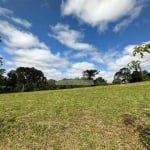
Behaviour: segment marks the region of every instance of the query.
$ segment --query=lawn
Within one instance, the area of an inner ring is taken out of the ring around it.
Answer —
[[[24,93],[0,94],[0,149],[3,150],[66,150],[145,150],[149,148],[150,140],[149,130],[150,122],[150,82],[143,82],[135,84],[130,84],[106,86],[61,90],[32,92]],[[143,126],[147,126],[147,137],[145,142],[140,132]]]

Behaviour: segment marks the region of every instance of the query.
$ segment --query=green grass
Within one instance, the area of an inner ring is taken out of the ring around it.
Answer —
[[[146,83],[130,84],[126,85],[106,86],[63,90],[51,91],[45,91],[24,93],[2,94],[0,96],[0,149],[3,150],[44,150],[48,149],[53,150],[100,150],[144,150],[146,149],[140,141],[138,132],[136,131],[136,127],[126,126],[122,120],[122,114],[130,113],[137,117],[136,124],[145,124],[145,123],[149,125],[150,117],[149,115],[145,116],[144,111],[150,109],[150,82],[144,82]]]

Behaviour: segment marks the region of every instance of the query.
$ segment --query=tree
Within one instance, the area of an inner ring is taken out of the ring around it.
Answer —
[[[131,61],[130,64],[129,62],[127,66],[128,66],[130,70],[133,70],[132,75],[132,82],[138,82],[144,80],[144,78],[142,70],[140,66],[141,62],[142,61],[137,60],[135,61]],[[133,54],[133,56],[137,56],[135,55],[140,54],[141,58],[145,57],[144,56],[144,53],[149,53],[150,55],[150,43],[144,43],[140,45],[134,47]]]
[[[2,78],[4,73],[5,73],[5,69],[2,68],[3,62],[2,64],[2,59],[4,58],[0,57],[0,78]]]
[[[93,70],[91,69],[92,70],[87,70],[83,71],[83,76],[84,78],[89,80],[93,80],[93,79],[95,76],[96,75],[100,72],[94,69]]]
[[[2,57],[0,57],[0,93],[1,92],[5,91],[4,90],[5,83],[6,79],[3,74],[5,73],[5,68],[4,70],[1,66],[3,65],[2,62]]]
[[[5,73],[5,69],[2,68],[3,62],[2,64],[2,59],[4,58],[0,57],[0,86],[3,86],[4,85],[5,77],[2,75]],[[1,35],[0,37],[0,42],[2,42]]]
[[[143,72],[142,70],[143,80],[144,81],[150,81],[150,72],[149,72],[145,70]]]
[[[19,90],[23,91],[27,91],[40,90],[45,88],[46,82],[46,78],[45,78],[43,73],[41,73],[43,72],[34,68],[22,67],[20,67],[15,70],[9,72],[8,74],[8,78],[9,84],[7,85],[11,86],[16,87],[17,91]]]
[[[107,85],[107,81],[101,77],[99,77],[95,79],[94,82],[95,85]]]
[[[137,61],[131,61],[130,64],[129,62],[127,66],[128,66],[130,70],[139,71],[141,72],[140,62],[141,63],[138,59]]]
[[[138,82],[142,81],[142,71],[140,65],[141,62],[138,60],[136,61],[131,61],[128,65],[129,69],[134,71],[132,73],[132,78],[131,82]]]
[[[47,90],[52,89],[50,90],[56,89],[56,81],[52,79],[48,79],[50,80],[47,80],[46,88]]]
[[[112,84],[121,84],[123,82],[119,79],[114,79],[112,82]]]
[[[139,45],[135,47],[134,46],[133,56],[137,56],[135,55],[140,54],[141,58],[145,57],[144,56],[145,51],[146,53],[150,53],[150,43],[144,43],[140,45]]]
[[[114,80],[113,83],[117,84],[118,83],[129,83],[131,79],[131,73],[129,69],[127,68],[122,68],[117,72],[116,72],[114,76]]]
[[[15,70],[11,70],[7,75],[8,79],[7,77],[7,85],[6,83],[7,87],[7,91],[12,92],[12,91],[16,91],[17,83],[17,72],[16,74]]]
[[[1,67],[3,65],[2,60],[4,58],[0,57],[0,79],[0,81],[3,76],[2,75],[4,74],[5,70],[2,68]],[[0,43],[2,40],[1,39],[1,35],[0,38]]]

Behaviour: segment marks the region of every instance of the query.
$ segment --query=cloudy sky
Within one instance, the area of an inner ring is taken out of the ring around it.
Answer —
[[[106,79],[109,83],[112,81],[114,73],[121,68],[126,66],[131,60],[135,60],[139,58],[139,56],[136,58],[132,56],[133,47],[144,42],[150,42],[150,0],[71,0],[0,0],[0,35],[3,41],[0,45],[0,54],[3,58],[4,66],[7,70],[7,72],[12,69],[22,66],[27,67],[35,67],[43,71],[46,77],[56,79],[81,77],[84,70],[89,69],[96,69],[100,71],[99,75]],[[142,68],[150,71],[150,56],[146,54],[142,62]]]

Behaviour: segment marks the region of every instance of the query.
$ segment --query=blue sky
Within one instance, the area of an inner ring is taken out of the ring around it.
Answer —
[[[121,68],[126,66],[129,61],[139,59],[139,56],[135,57],[132,56],[133,47],[144,42],[150,42],[150,4],[149,0],[122,0],[120,4],[120,0],[51,0],[0,0],[0,36],[2,37],[3,41],[0,46],[0,54],[3,58],[4,66],[7,70],[7,72],[20,66],[29,67],[35,67],[43,71],[46,77],[56,79],[81,77],[84,70],[89,69],[96,69],[100,71],[99,75],[106,79],[109,83],[112,81],[114,73]],[[149,59],[150,57],[147,53],[142,61],[142,68],[150,71],[150,61],[144,61]]]

